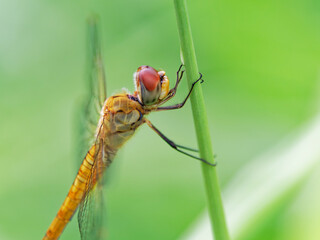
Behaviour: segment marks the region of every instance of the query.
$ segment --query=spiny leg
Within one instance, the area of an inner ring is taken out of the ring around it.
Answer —
[[[206,160],[188,153],[180,149],[185,149],[191,151],[198,152],[198,150],[197,150],[179,145],[174,143],[174,142],[169,139],[154,126],[149,120],[144,118],[143,121],[153,130],[167,143],[173,148],[179,152],[184,154],[188,156],[201,161],[211,166],[216,166],[216,164],[213,164],[207,161]]]
[[[184,72],[184,70],[181,70],[183,66],[183,65],[182,63],[179,67],[178,71],[176,73],[176,82],[174,88],[170,89],[169,94],[168,94],[170,97],[171,98],[174,96],[177,90],[177,88],[183,76]]]
[[[183,76],[184,72],[184,70],[181,70],[183,66],[183,64],[181,64],[176,74],[177,75],[176,80],[175,86],[171,89],[169,91],[168,95],[158,103],[158,106],[163,104],[175,96],[177,89],[178,86]]]
[[[191,94],[195,84],[201,80],[201,84],[203,82],[202,75],[203,74],[199,73],[200,75],[199,79],[198,79],[194,82],[193,82],[188,94],[182,103],[177,104],[170,106],[162,107],[158,107],[152,111],[158,111],[169,110],[182,108]]]
[[[199,150],[197,149],[192,148],[180,145],[176,144],[175,144],[177,147],[188,150],[189,151],[195,152],[199,152]]]
[[[181,64],[176,74],[176,83],[174,88],[170,90],[170,92],[173,92],[173,96],[175,94],[178,86],[183,76],[184,72],[184,70],[181,70],[183,66],[183,64]]]

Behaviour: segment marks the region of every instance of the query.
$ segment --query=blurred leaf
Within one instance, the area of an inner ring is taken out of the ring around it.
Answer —
[[[297,195],[299,191],[314,169],[319,166],[320,154],[320,149],[317,147],[320,140],[320,115],[313,119],[313,121],[300,129],[299,133],[295,133],[295,138],[291,136],[275,148],[249,163],[239,171],[225,189],[224,196],[227,218],[233,239],[278,239],[269,230],[267,236],[263,230],[267,225],[272,225],[273,229],[276,228],[276,222],[280,219],[279,214]],[[199,239],[199,236],[206,236],[206,239],[211,239],[208,219],[203,219],[193,231],[186,235],[185,240]],[[261,231],[264,234],[260,235]]]

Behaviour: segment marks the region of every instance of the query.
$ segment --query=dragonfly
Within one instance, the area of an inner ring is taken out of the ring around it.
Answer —
[[[169,106],[161,106],[174,97],[184,72],[181,64],[177,72],[175,86],[169,90],[169,79],[164,70],[157,70],[148,65],[140,66],[134,74],[134,78],[135,90],[133,94],[126,92],[106,97],[106,84],[102,58],[98,33],[97,19],[94,18],[88,21],[88,28],[90,60],[90,66],[91,70],[89,79],[91,87],[91,96],[86,108],[85,113],[91,126],[95,124],[95,130],[92,135],[93,142],[86,154],[73,183],[67,195],[56,216],[53,220],[42,240],[53,240],[58,239],[78,208],[78,220],[81,238],[82,240],[95,239],[102,239],[103,234],[102,219],[102,209],[103,205],[102,194],[102,178],[105,171],[113,161],[118,150],[123,146],[125,142],[131,138],[139,126],[146,124],[174,149],[193,158],[197,159],[209,165],[214,165],[201,158],[190,153],[190,151],[196,152],[197,150],[179,145],[168,138],[151,123],[146,117],[149,113],[160,111],[178,109],[183,107],[192,92],[195,84],[202,81],[202,75],[193,83],[186,97],[181,103]]]

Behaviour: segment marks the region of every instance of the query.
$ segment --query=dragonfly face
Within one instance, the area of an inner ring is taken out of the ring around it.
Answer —
[[[153,68],[149,66],[140,66],[134,75],[134,80],[136,88],[136,92],[140,101],[144,105],[151,105],[155,104],[159,102],[168,95],[169,91],[169,80],[166,75],[164,71],[158,71]]]

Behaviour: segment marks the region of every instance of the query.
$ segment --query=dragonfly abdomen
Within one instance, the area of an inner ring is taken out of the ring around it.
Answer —
[[[70,220],[81,202],[85,197],[93,188],[101,177],[105,169],[112,161],[117,151],[134,133],[136,129],[143,123],[142,119],[145,112],[140,103],[136,100],[131,99],[128,94],[120,94],[108,98],[104,106],[102,115],[97,130],[97,139],[100,139],[91,148],[88,152],[81,165],[77,175],[71,187],[67,196],[50,226],[43,240],[57,240]]]
[[[94,161],[93,156],[95,156],[96,147],[97,146],[93,145],[86,155],[81,165],[77,175],[70,189],[68,194],[58,212],[55,218],[52,222],[43,239],[44,240],[54,240],[59,238],[65,227],[72,217],[84,196],[88,182],[91,176]]]

